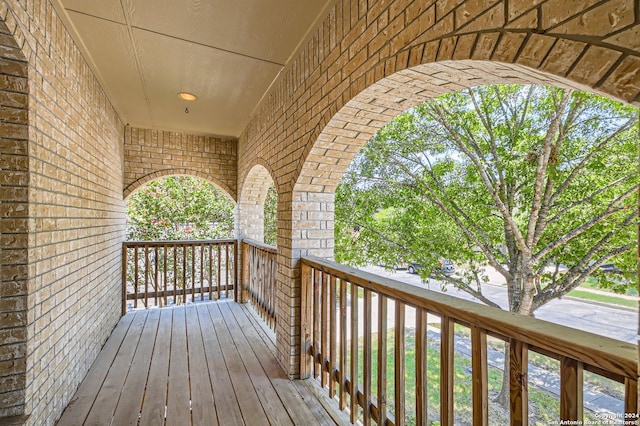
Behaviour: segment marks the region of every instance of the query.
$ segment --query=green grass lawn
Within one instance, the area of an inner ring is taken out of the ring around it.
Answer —
[[[638,305],[637,301],[616,297],[615,294],[609,295],[604,295],[593,293],[577,290],[573,290],[567,295],[583,299],[596,301],[613,304],[630,307],[637,307]]]
[[[472,425],[472,402],[471,360],[465,356],[456,352],[455,357],[454,382],[454,424],[459,425]],[[429,341],[427,353],[427,392],[429,425],[439,425],[440,401],[440,349],[438,341]],[[558,419],[560,410],[558,397],[530,385],[529,392],[529,425],[547,425]],[[405,398],[406,414],[405,418],[407,425],[416,424],[415,413],[415,330],[407,329],[405,339]],[[499,392],[502,385],[503,373],[500,369],[489,367],[488,371],[489,411],[490,424],[509,424],[508,411],[492,401]],[[387,339],[387,379],[386,399],[389,413],[395,416],[394,403],[395,396],[393,387],[395,366],[393,346],[394,342],[394,330],[389,328]],[[377,399],[377,369],[378,335],[374,334],[372,338],[372,396]],[[363,340],[359,338],[358,371],[360,386],[362,386],[363,360]],[[494,347],[500,343],[493,342]],[[588,412],[584,418],[589,418]],[[557,369],[557,361],[554,362]],[[540,359],[537,363],[542,364]]]

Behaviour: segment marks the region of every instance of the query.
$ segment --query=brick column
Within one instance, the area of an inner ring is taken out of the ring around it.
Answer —
[[[300,356],[300,257],[307,255],[314,255],[326,258],[332,258],[334,245],[334,194],[302,191],[294,191],[279,194],[278,207],[278,266],[277,311],[277,340],[276,344],[278,360],[291,378],[299,378]]]
[[[2,50],[0,78],[0,90],[3,94],[0,115],[2,137],[0,139],[0,167],[2,174],[0,185],[0,207],[2,212],[0,216],[0,421],[10,421],[20,424],[25,420],[25,404],[27,357],[27,330],[28,252],[29,208],[28,189],[29,181],[28,134],[28,65],[20,49],[14,40],[5,22],[0,21],[0,32],[2,36]]]

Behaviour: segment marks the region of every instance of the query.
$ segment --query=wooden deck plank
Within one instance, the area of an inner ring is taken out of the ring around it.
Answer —
[[[191,425],[190,398],[190,391],[188,361],[185,306],[179,306],[174,308],[171,344],[171,350],[169,362],[169,377],[167,393],[167,404],[166,425],[169,426]]]
[[[100,389],[93,407],[84,423],[86,425],[103,425],[106,423],[110,423],[112,418],[131,364],[149,311],[137,311],[119,350]]]
[[[260,334],[252,322],[251,316],[246,307],[234,303],[235,306],[230,306],[235,318],[247,341],[265,372],[291,419],[297,424],[333,424],[333,422],[325,422],[326,418],[326,414],[317,418],[312,411],[306,404],[304,398],[280,366],[261,337]]]
[[[122,318],[79,389],[74,399],[57,424],[61,426],[85,424],[136,424],[139,412],[139,425],[187,426],[277,424],[310,424],[317,425],[345,424],[345,414],[331,409],[333,401],[319,402],[323,392],[314,392],[317,383],[291,381],[275,359],[275,334],[266,328],[250,306],[229,301],[200,303],[181,307],[171,307],[131,313]]]
[[[160,312],[157,308],[149,311],[135,354],[123,387],[122,394],[116,408],[112,424],[117,425],[137,425],[144,396],[145,387],[147,382],[150,364],[160,318]]]
[[[219,305],[225,302],[219,302],[214,304],[208,304],[209,313],[214,324],[229,374],[244,421],[247,425],[259,424],[265,422],[266,416],[257,394],[253,386],[249,375],[231,336],[230,332],[226,326],[220,310]]]
[[[160,315],[158,328],[151,358],[150,371],[147,383],[141,412],[140,425],[145,426],[158,425],[164,422],[167,388],[168,382],[169,360],[173,313],[173,309],[159,309]]]
[[[275,375],[282,374],[282,370],[279,368],[272,371],[266,372],[261,365],[253,349],[249,344],[244,334],[244,330],[238,325],[235,315],[242,315],[241,307],[234,303],[220,303],[219,307],[232,338],[236,346],[260,401],[269,421],[278,425],[293,424],[288,412],[282,401],[280,399],[270,380],[271,374]],[[263,345],[258,345],[257,351],[265,351],[268,349]]]
[[[61,426],[82,423],[87,417],[95,401],[101,386],[105,379],[110,367],[118,352],[135,315],[132,313],[122,317],[105,343],[101,351],[89,370],[83,381],[79,386],[74,396],[69,404],[66,408],[58,423]]]
[[[215,328],[206,305],[200,304],[196,307],[201,327],[206,331],[202,334],[208,369],[208,376],[213,389],[213,395],[219,423],[223,425],[235,425],[243,423],[242,416],[240,409],[218,339]]]
[[[198,317],[198,313],[196,309],[188,309],[186,317],[187,337],[189,364],[189,371],[191,386],[191,394],[192,420],[193,424],[218,425],[211,381],[209,381],[207,363],[203,339],[203,333],[209,332],[207,329],[203,330]]]

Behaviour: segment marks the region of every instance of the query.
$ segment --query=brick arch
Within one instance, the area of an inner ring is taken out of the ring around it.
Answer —
[[[202,179],[211,183],[223,191],[224,195],[230,200],[235,203],[236,201],[233,197],[233,190],[226,185],[225,183],[213,176],[207,174],[201,171],[189,169],[166,169],[151,173],[142,177],[125,188],[124,195],[125,200],[134,192],[153,181],[166,177],[173,176],[190,176]]]
[[[237,216],[236,222],[238,227],[237,234],[242,238],[249,238],[260,241],[264,240],[264,205],[270,185],[274,183],[273,176],[268,168],[268,164],[262,159],[257,159],[255,163],[249,170],[240,186]]]
[[[589,88],[566,79],[531,69],[521,65],[496,62],[467,60],[448,60],[416,66],[396,72],[390,76],[382,79],[357,94],[335,113],[327,112],[315,129],[310,139],[315,141],[306,145],[307,153],[299,167],[299,176],[295,185],[296,191],[327,192],[334,192],[346,169],[357,152],[378,130],[393,118],[414,106],[445,93],[471,87],[492,84],[545,84],[584,90]]]
[[[278,316],[287,327],[278,331],[278,359],[291,375],[296,375],[299,360],[296,336],[299,336],[299,257],[309,253],[330,258],[333,246],[333,195],[336,186],[357,151],[380,127],[402,111],[437,94],[482,84],[508,82],[558,84],[597,91],[634,104],[640,104],[640,14],[636,0],[592,0],[581,2],[500,0],[481,2],[474,0],[437,1],[407,0],[368,1],[336,0],[323,21],[313,32],[255,112],[240,140],[238,160],[241,175],[260,155],[272,164],[279,190],[282,219],[279,223],[279,271],[281,275]]]
[[[629,55],[628,49],[612,46],[598,46],[573,39],[521,32],[480,32],[444,37],[438,40],[412,44],[385,61],[371,66],[357,82],[356,87],[362,90],[355,95],[353,88],[337,97],[333,105],[325,110],[310,134],[298,163],[294,189],[316,192],[333,192],[356,152],[389,120],[410,108],[444,93],[487,84],[544,84],[590,91],[625,102],[640,105],[640,43],[636,55]],[[634,27],[637,37],[640,32],[640,24]],[[365,87],[367,80],[372,82]]]
[[[183,174],[200,177],[217,185],[227,193],[235,203],[237,199],[237,140],[233,139],[137,128],[126,126],[124,134],[124,175],[123,194],[125,198],[141,185],[159,177],[174,174]]]

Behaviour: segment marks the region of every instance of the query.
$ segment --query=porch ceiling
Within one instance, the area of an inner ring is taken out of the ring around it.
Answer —
[[[54,6],[91,66],[121,118],[132,126],[212,135],[239,136],[257,105],[310,32],[324,15],[332,0],[112,0],[89,1],[83,0],[53,0]],[[182,90],[199,96],[195,102],[186,102],[176,96]]]

